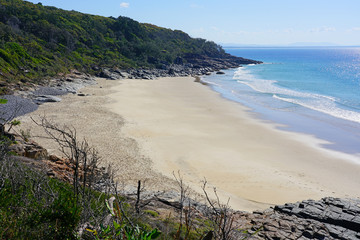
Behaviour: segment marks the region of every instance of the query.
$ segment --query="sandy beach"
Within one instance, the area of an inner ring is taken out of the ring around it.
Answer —
[[[347,197],[360,197],[360,163],[359,156],[351,156],[317,147],[321,141],[310,136],[277,130],[274,124],[262,120],[240,104],[226,100],[206,86],[195,82],[190,76],[183,78],[162,78],[155,80],[136,80],[130,79],[113,81],[98,79],[98,84],[81,90],[89,96],[66,95],[60,103],[49,103],[41,105],[38,110],[21,118],[23,128],[30,128],[33,136],[42,134],[40,129],[32,123],[30,116],[45,115],[57,122],[74,126],[80,136],[85,136],[99,151],[104,160],[104,164],[111,164],[117,171],[117,178],[124,182],[146,180],[150,187],[168,189],[174,186],[172,172],[180,170],[186,182],[196,191],[201,191],[201,182],[205,177],[210,185],[216,187],[222,201],[226,202],[230,197],[230,204],[234,209],[245,210],[264,209],[268,206],[307,199],[319,199],[326,196]],[[52,152],[57,152],[56,144],[40,138],[35,139]]]

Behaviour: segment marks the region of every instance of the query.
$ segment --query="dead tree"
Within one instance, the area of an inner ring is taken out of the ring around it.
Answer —
[[[175,239],[181,239],[182,227],[183,229],[184,223],[185,225],[185,239],[187,239],[190,233],[192,226],[193,222],[191,200],[190,202],[189,195],[190,190],[189,186],[185,185],[183,178],[178,170],[177,175],[173,171],[173,175],[179,188],[180,193],[179,206],[180,213],[179,218],[179,228],[176,234]],[[187,208],[186,207],[186,200],[188,201]]]
[[[73,177],[72,181],[75,200],[78,204],[81,196],[81,203],[85,209],[91,209],[84,205],[90,205],[92,194],[86,189],[96,189],[106,193],[113,185],[111,170],[110,172],[101,171],[99,167],[100,159],[97,150],[89,145],[86,139],[79,141],[75,128],[66,126],[61,127],[50,121],[45,117],[43,117],[38,121],[33,120],[36,124],[42,127],[48,136],[47,138],[54,140],[59,146],[61,152],[70,162],[73,169]],[[103,184],[100,188],[94,185],[99,183]],[[91,217],[89,212],[87,217]]]
[[[206,189],[207,183],[206,178],[203,182],[202,189],[204,193],[206,202],[208,207],[206,211],[205,210],[206,217],[210,220],[211,224],[213,239],[218,240],[226,240],[235,239],[234,235],[236,227],[234,223],[235,218],[234,215],[234,211],[230,208],[229,203],[230,198],[225,205],[221,203],[217,193],[216,188],[213,188],[213,191],[216,198],[215,200],[211,200]]]

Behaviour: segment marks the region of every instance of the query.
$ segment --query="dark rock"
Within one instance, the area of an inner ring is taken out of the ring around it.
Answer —
[[[35,101],[40,103],[49,102],[60,102],[61,100],[61,98],[50,95],[40,95],[42,96],[38,96],[34,98]]]
[[[266,238],[295,239],[299,238],[310,239],[359,239],[360,225],[360,199],[348,199],[332,198],[330,197],[319,200],[321,201],[307,200],[298,203],[275,206],[274,211],[262,217],[259,215],[254,213],[251,219],[253,225],[261,224],[263,228],[259,233],[260,238],[262,236]],[[288,234],[292,235],[284,235]]]
[[[174,75],[175,74],[175,70],[172,68],[170,68],[168,72],[169,75]]]
[[[55,173],[51,170],[47,172],[47,175],[50,177],[54,177],[55,175]]]
[[[99,75],[100,77],[105,78],[112,80],[116,80],[122,78],[122,77],[119,73],[115,72],[114,71],[110,69],[105,68],[103,69],[102,70]]]
[[[67,92],[65,90],[57,89],[59,88],[49,87],[40,87],[34,91],[33,90],[33,94],[36,96],[45,95],[51,95],[55,96],[60,95],[65,95]],[[59,84],[60,86],[62,85],[60,84]]]
[[[99,71],[101,69],[97,66],[93,66],[92,69],[95,71]]]
[[[219,71],[217,72],[215,73],[217,74],[221,74],[219,75],[226,74],[222,71]]]

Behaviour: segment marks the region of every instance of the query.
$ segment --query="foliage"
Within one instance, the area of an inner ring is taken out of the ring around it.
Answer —
[[[80,219],[81,208],[72,200],[73,198],[71,186],[54,179],[50,179],[30,169],[16,161],[8,159],[1,162],[1,176],[3,181],[0,191],[0,227],[0,238],[5,239],[40,239],[74,239],[74,234],[73,229],[76,227]]]
[[[47,76],[53,76],[61,72],[67,72],[70,68],[91,72],[94,66],[101,66],[126,68],[131,67],[147,67],[152,68],[173,63],[177,58],[189,53],[206,55],[212,57],[225,55],[224,50],[217,44],[201,39],[195,39],[181,31],[167,29],[148,24],[143,24],[126,17],[104,17],[80,13],[75,11],[68,11],[19,0],[0,0],[0,81],[15,82],[19,80],[23,82],[30,81]]]

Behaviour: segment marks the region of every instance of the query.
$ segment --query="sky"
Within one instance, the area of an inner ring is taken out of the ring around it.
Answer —
[[[271,45],[286,45],[296,43],[300,45],[320,45],[327,43],[334,45],[360,45],[360,0],[245,0],[123,0],[37,0],[29,2],[40,3],[44,5],[53,6],[68,10],[75,10],[81,12],[110,17],[126,16],[143,23],[149,23],[168,28],[181,30],[196,38],[204,38],[220,44]]]

